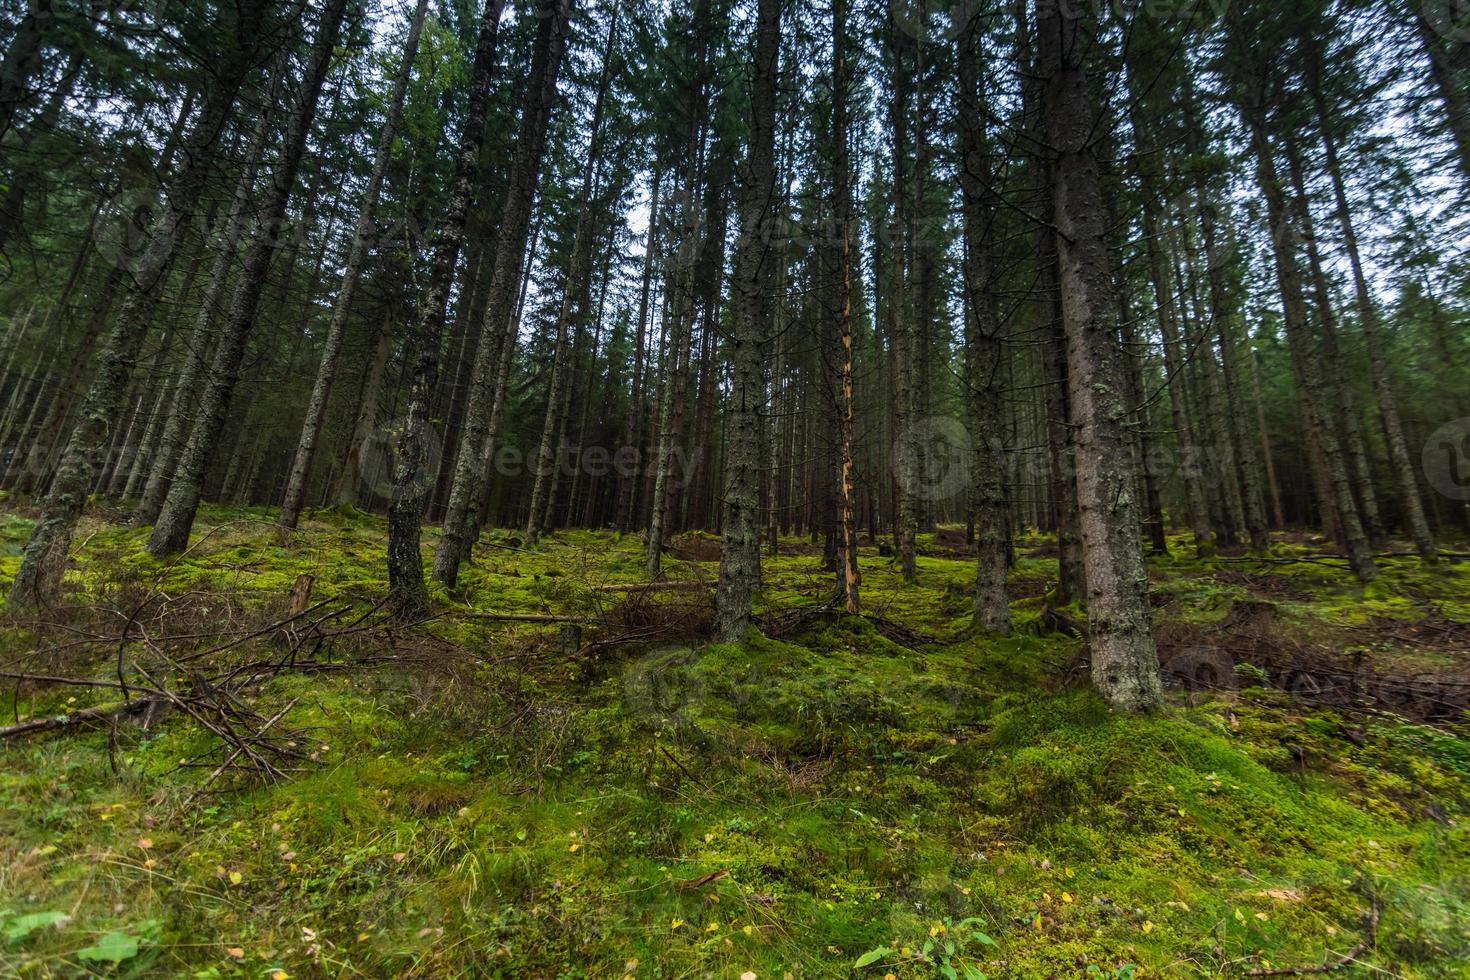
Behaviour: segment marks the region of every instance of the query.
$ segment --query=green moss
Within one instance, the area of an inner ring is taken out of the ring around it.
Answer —
[[[1358,942],[1363,912],[1376,902],[1384,911],[1371,966],[1407,977],[1462,976],[1469,963],[1470,742],[1455,730],[1309,710],[1277,693],[1251,689],[1230,700],[1191,698],[1152,718],[1117,717],[1094,694],[1058,680],[1080,644],[1030,631],[1056,563],[1026,538],[1013,576],[1017,637],[977,638],[968,624],[973,567],[959,556],[923,555],[916,583],[903,584],[891,559],[863,549],[864,608],[936,639],[909,650],[860,619],[823,619],[783,642],[752,634],[739,645],[623,647],[571,666],[537,628],[442,618],[427,629],[464,649],[454,663],[277,677],[257,697],[301,732],[306,770],[287,781],[194,798],[204,773],[177,765],[211,744],[186,718],[171,716],[153,733],[129,727],[0,745],[0,931],[23,914],[66,909],[72,920],[0,946],[0,972],[76,976],[78,951],[111,930],[138,938],[135,973],[573,976],[655,976],[848,977],[858,955],[880,946],[911,950],[868,975],[934,976],[910,955],[937,931],[974,918],[997,945],[966,948],[966,961],[994,977],[1112,975],[1215,975],[1245,968],[1315,963]],[[297,574],[316,575],[316,596],[382,595],[383,526],[357,511],[316,512],[284,543],[263,513],[205,509],[195,548],[175,563],[147,558],[138,530],[88,525],[71,584],[99,601],[154,581],[245,617],[278,609]],[[1386,585],[1363,591],[1332,568],[1198,563],[1176,538],[1173,557],[1152,567],[1163,629],[1212,629],[1240,599],[1272,600],[1285,627],[1298,631],[1457,616],[1463,570],[1385,564]],[[486,534],[456,593],[435,596],[443,610],[594,613],[616,602],[596,587],[644,579],[638,539],[577,530],[550,535],[531,553],[510,533]],[[828,593],[831,577],[805,542],[790,539],[766,569],[762,609],[790,608]],[[94,693],[24,690],[13,710],[27,716],[87,703]],[[708,563],[668,560],[670,577],[709,579]],[[14,630],[7,650],[32,642]]]

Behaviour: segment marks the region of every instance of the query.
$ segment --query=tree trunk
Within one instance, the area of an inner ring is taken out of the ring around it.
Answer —
[[[854,463],[854,391],[853,307],[854,233],[852,227],[852,207],[849,118],[848,100],[851,83],[847,50],[846,0],[833,0],[832,22],[833,70],[833,120],[831,137],[834,143],[833,190],[833,224],[840,248],[838,329],[841,371],[839,412],[839,556],[841,563],[840,585],[844,591],[847,613],[854,616],[860,614],[860,581]]]
[[[233,107],[237,91],[251,69],[268,0],[242,0],[236,7],[231,41],[215,63],[214,82],[190,136],[183,168],[173,182],[147,244],[134,267],[125,304],[115,319],[84,400],[81,415],[68,441],[39,520],[28,542],[8,600],[15,609],[31,609],[49,602],[56,596],[65,568],[70,543],[117,415],[177,248],[180,228],[190,219],[205,188],[220,135]]]
[[[1216,544],[1202,478],[1200,453],[1187,407],[1185,362],[1195,351],[1181,351],[1178,316],[1181,312],[1171,286],[1159,213],[1162,180],[1158,170],[1158,152],[1152,143],[1150,124],[1141,114],[1144,83],[1139,79],[1136,65],[1130,60],[1127,73],[1130,98],[1129,114],[1136,150],[1136,170],[1142,199],[1142,227],[1150,281],[1155,299],[1157,320],[1163,337],[1163,350],[1171,415],[1180,456],[1178,469],[1185,487],[1188,514],[1198,557],[1207,558],[1214,554]]]
[[[619,534],[627,533],[633,524],[644,449],[641,443],[645,396],[643,391],[652,280],[657,251],[659,247],[658,231],[662,171],[655,169],[652,177],[648,223],[640,287],[634,355],[630,388],[629,407],[617,471],[619,478],[619,492],[615,525]]]
[[[613,16],[608,28],[601,72],[591,120],[587,157],[584,164],[579,200],[585,204],[578,214],[568,270],[556,323],[553,362],[548,387],[548,399],[536,461],[529,514],[525,534],[527,546],[535,547],[541,530],[543,511],[554,505],[554,494],[548,494],[547,483],[558,464],[555,440],[558,427],[565,424],[565,399],[569,392],[567,354],[569,331],[578,331],[585,316],[586,291],[584,284],[593,246],[592,203],[595,198],[598,161],[602,150],[602,122],[604,105],[611,78],[616,41],[618,8],[614,7]],[[584,303],[573,304],[579,293]]]
[[[1072,406],[1076,423],[1077,490],[1086,567],[1092,679],[1112,706],[1125,711],[1151,710],[1162,702],[1157,656],[1151,632],[1147,581],[1139,533],[1138,504],[1127,430],[1128,404],[1116,347],[1118,333],[1106,252],[1104,212],[1098,163],[1092,148],[1093,115],[1083,60],[1085,45],[1079,14],[1055,0],[1037,0],[1040,74],[1043,81],[1047,142],[1056,154],[1054,196],[1061,293]]]
[[[769,335],[769,291],[774,267],[773,238],[776,233],[775,111],[781,38],[782,0],[758,0],[755,24],[747,156],[742,177],[740,232],[734,258],[734,329],[729,339],[733,376],[728,413],[726,459],[722,489],[722,542],[716,605],[716,636],[723,642],[738,642],[751,623],[751,598],[760,578],[760,410],[764,397],[763,351]]]
[[[1360,324],[1367,348],[1377,402],[1389,451],[1390,463],[1399,492],[1404,523],[1422,559],[1429,564],[1437,560],[1437,548],[1425,516],[1416,471],[1409,453],[1390,370],[1384,349],[1379,314],[1366,280],[1331,121],[1321,89],[1316,47],[1310,47],[1307,77],[1316,111],[1325,152],[1325,165],[1332,182],[1337,217],[1351,269]]]
[[[1440,36],[1429,15],[1435,13],[1447,19],[1462,10],[1457,4],[1430,3],[1415,3],[1407,5],[1412,8],[1415,26],[1429,64],[1431,79],[1443,105],[1445,127],[1455,146],[1458,165],[1464,179],[1470,183],[1470,96],[1466,92],[1464,79],[1451,53],[1450,45],[1463,42]]]
[[[415,59],[428,0],[417,0],[385,118],[375,150],[374,166],[367,185],[341,283],[337,295],[297,447],[290,469],[278,523],[284,529],[294,529],[299,519],[319,436],[334,383],[347,319],[351,310],[370,242],[376,231],[374,217],[380,191],[388,165]]]
[[[1265,199],[1272,228],[1272,252],[1283,304],[1284,322],[1290,353],[1302,380],[1302,404],[1305,424],[1319,442],[1328,486],[1321,488],[1337,510],[1342,543],[1355,575],[1363,582],[1371,582],[1378,574],[1359,517],[1340,444],[1331,428],[1326,386],[1307,317],[1307,309],[1298,262],[1298,231],[1278,174],[1265,123],[1265,83],[1256,70],[1246,68],[1243,112],[1248,126],[1256,165],[1257,182]],[[1239,56],[1253,60],[1255,55],[1242,51]]]
[[[908,582],[916,579],[916,541],[919,523],[916,498],[920,480],[916,433],[912,431],[917,425],[913,387],[917,339],[914,308],[910,301],[909,260],[905,243],[909,227],[908,144],[910,77],[904,54],[909,47],[890,10],[889,47],[892,56],[893,90],[888,109],[893,136],[892,175],[893,222],[890,229],[891,293],[888,301],[893,359],[894,396],[893,427],[897,461],[895,542],[902,577]]]
[[[974,18],[957,40],[958,73],[959,181],[963,197],[964,295],[967,360],[965,382],[971,403],[972,437],[975,441],[972,515],[977,551],[974,623],[983,630],[1008,636],[1011,624],[1006,585],[1009,543],[1006,522],[1007,504],[1003,479],[1005,455],[1000,436],[1003,429],[1003,378],[1005,343],[995,292],[992,232],[999,207],[993,191],[995,175],[983,122],[980,70],[979,18]]]
[[[200,405],[199,415],[179,462],[179,467],[146,546],[155,557],[180,552],[186,547],[201,494],[204,474],[223,430],[249,332],[253,326],[271,260],[277,252],[281,228],[312,127],[320,97],[349,0],[328,0],[317,25],[306,73],[300,81],[300,99],[288,123],[282,148],[260,203],[260,223],[242,261],[242,267]]]
[[[1330,395],[1335,395],[1328,411],[1339,416],[1342,446],[1347,459],[1363,526],[1371,544],[1380,544],[1384,537],[1362,428],[1361,417],[1346,369],[1338,337],[1337,322],[1330,288],[1316,241],[1316,234],[1306,187],[1304,170],[1295,137],[1290,135],[1286,142],[1286,156],[1308,262],[1314,300],[1317,308],[1321,334],[1320,342]]]
[[[494,387],[501,351],[515,340],[510,333],[525,257],[533,203],[540,174],[550,116],[556,98],[558,78],[572,9],[572,0],[541,0],[537,13],[539,25],[516,144],[510,184],[504,204],[494,270],[492,274],[466,409],[454,478],[434,566],[434,579],[451,588],[456,584],[459,567],[469,549],[479,491],[481,453],[496,398]]]
[[[459,134],[455,174],[443,217],[439,224],[431,273],[423,294],[411,340],[409,393],[395,443],[389,518],[388,570],[390,590],[403,613],[410,614],[427,606],[420,545],[422,515],[434,469],[429,450],[429,414],[439,375],[440,344],[449,291],[463,242],[465,225],[478,168],[498,31],[505,0],[486,0],[478,33],[466,115]]]
[[[214,340],[215,318],[220,310],[253,197],[259,166],[270,130],[270,113],[262,110],[249,142],[242,171],[235,187],[231,207],[197,313],[195,327],[184,348],[184,358],[173,388],[170,410],[137,508],[131,518],[132,526],[139,527],[153,525],[159,516],[191,427],[196,419],[197,393]],[[281,58],[269,86],[269,97],[273,105],[284,82],[285,63]]]

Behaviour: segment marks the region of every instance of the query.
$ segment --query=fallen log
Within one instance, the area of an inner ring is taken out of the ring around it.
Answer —
[[[37,718],[0,728],[0,738],[9,738],[57,730],[94,720],[102,720],[146,709],[160,699],[158,695],[150,694],[147,696],[80,709],[66,714]]]
[[[657,582],[603,585],[591,587],[593,592],[602,593],[637,593],[670,591],[687,592],[707,591],[713,587],[708,583],[697,581],[661,581]]]

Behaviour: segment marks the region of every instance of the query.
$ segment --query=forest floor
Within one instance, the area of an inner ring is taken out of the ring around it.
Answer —
[[[1171,689],[1169,710],[1149,718],[1117,717],[1086,686],[1077,612],[1046,606],[1055,549],[1041,538],[1021,540],[1012,581],[1017,636],[982,639],[968,628],[973,566],[956,531],[924,537],[917,584],[903,585],[891,559],[863,548],[865,620],[794,614],[829,592],[819,553],[793,538],[766,564],[765,625],[783,638],[707,646],[710,598],[698,585],[652,594],[607,587],[646,582],[639,539],[585,531],[554,533],[532,552],[506,532],[486,534],[457,594],[438,593],[432,621],[395,624],[382,610],[385,525],[356,511],[317,513],[284,543],[265,512],[206,508],[190,552],[162,564],[142,550],[145,536],[99,510],[82,527],[66,609],[0,624],[0,727],[128,699],[148,682],[178,692],[179,706],[0,741],[0,975],[635,977],[1215,977],[1344,963],[1343,976],[1470,977],[1470,564],[1386,560],[1380,582],[1362,589],[1308,537],[1277,542],[1270,561],[1192,560],[1184,541],[1150,566],[1162,658],[1174,674],[1214,678],[1214,690]],[[688,536],[665,566],[671,580],[713,582],[717,544]],[[20,507],[0,512],[0,589],[13,577],[30,518]],[[299,574],[316,576],[307,612],[286,621],[288,595]],[[487,615],[583,619],[572,623],[483,618]]]

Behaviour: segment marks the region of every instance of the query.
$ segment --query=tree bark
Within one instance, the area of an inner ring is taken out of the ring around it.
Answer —
[[[196,315],[195,326],[185,346],[183,360],[173,387],[169,410],[138,506],[130,519],[134,527],[154,525],[161,511],[191,427],[196,419],[197,391],[214,346],[215,320],[220,311],[232,268],[245,227],[271,122],[269,112],[261,111],[246,151],[244,166],[234,190],[231,207]],[[284,62],[282,58],[269,87],[269,98],[273,104],[283,83]]]
[[[1090,142],[1095,119],[1089,101],[1083,54],[1086,46],[1078,12],[1056,0],[1036,0],[1040,72],[1043,81],[1047,139],[1056,156],[1053,193],[1070,390],[1076,424],[1077,490],[1087,581],[1092,678],[1102,695],[1119,711],[1144,711],[1158,707],[1162,700],[1156,650],[1151,633],[1150,611],[1127,429],[1128,406],[1116,348],[1118,333],[1106,252],[1104,212],[1098,164]]]
[[[429,413],[439,374],[440,348],[449,291],[463,242],[465,225],[478,169],[498,30],[505,0],[486,0],[478,32],[466,115],[459,134],[455,175],[443,216],[439,224],[431,272],[423,293],[411,340],[409,393],[395,442],[389,517],[388,571],[390,591],[405,616],[422,609],[428,604],[420,547],[422,515],[433,473],[429,449]]]
[[[994,194],[995,176],[982,117],[980,19],[974,16],[958,39],[958,109],[960,164],[959,181],[963,197],[964,295],[967,360],[965,381],[971,402],[972,437],[975,441],[973,515],[977,554],[974,618],[978,628],[1007,636],[1012,627],[1006,587],[1009,545],[1006,517],[1007,503],[1003,478],[1005,455],[999,436],[1003,429],[1003,378],[1005,343],[994,286],[993,229],[999,206]]]
[[[740,232],[734,258],[735,323],[729,342],[733,374],[727,426],[726,462],[722,490],[722,538],[716,606],[716,636],[723,642],[738,642],[751,623],[751,598],[760,578],[760,411],[764,396],[764,348],[769,338],[769,290],[775,263],[773,249],[778,201],[775,167],[775,110],[781,38],[782,0],[757,0],[750,98],[749,134],[742,182]]]
[[[1272,253],[1283,305],[1284,323],[1291,355],[1302,380],[1302,400],[1306,425],[1316,438],[1323,457],[1327,486],[1321,488],[1337,510],[1341,540],[1354,573],[1362,582],[1371,582],[1378,572],[1360,522],[1340,444],[1329,423],[1327,387],[1321,373],[1321,365],[1311,335],[1298,260],[1298,231],[1279,177],[1265,122],[1265,81],[1253,67],[1245,67],[1243,79],[1243,113],[1249,129],[1258,185],[1265,199],[1272,228]],[[1244,50],[1237,52],[1245,65],[1253,65],[1255,55]]]
[[[578,331],[587,312],[582,307],[587,299],[584,284],[593,246],[592,203],[595,199],[598,164],[603,144],[602,131],[603,110],[611,77],[616,40],[618,7],[614,9],[608,29],[601,72],[592,114],[587,155],[584,165],[579,200],[584,204],[578,215],[563,294],[557,317],[552,369],[548,387],[548,398],[538,450],[528,519],[525,534],[527,546],[534,547],[538,541],[543,522],[543,511],[554,505],[554,494],[548,494],[548,482],[558,464],[555,440],[558,426],[565,425],[565,399],[570,390],[567,380],[569,369],[567,362],[568,331]],[[573,303],[580,294],[583,304]]]
[[[1307,79],[1317,116],[1325,153],[1325,165],[1332,184],[1337,217],[1351,269],[1360,326],[1366,344],[1377,402],[1389,451],[1390,462],[1399,493],[1404,523],[1425,563],[1435,563],[1438,554],[1433,535],[1426,519],[1416,473],[1407,445],[1390,370],[1384,348],[1379,314],[1366,280],[1330,115],[1321,87],[1319,58],[1313,39],[1308,39]]]

